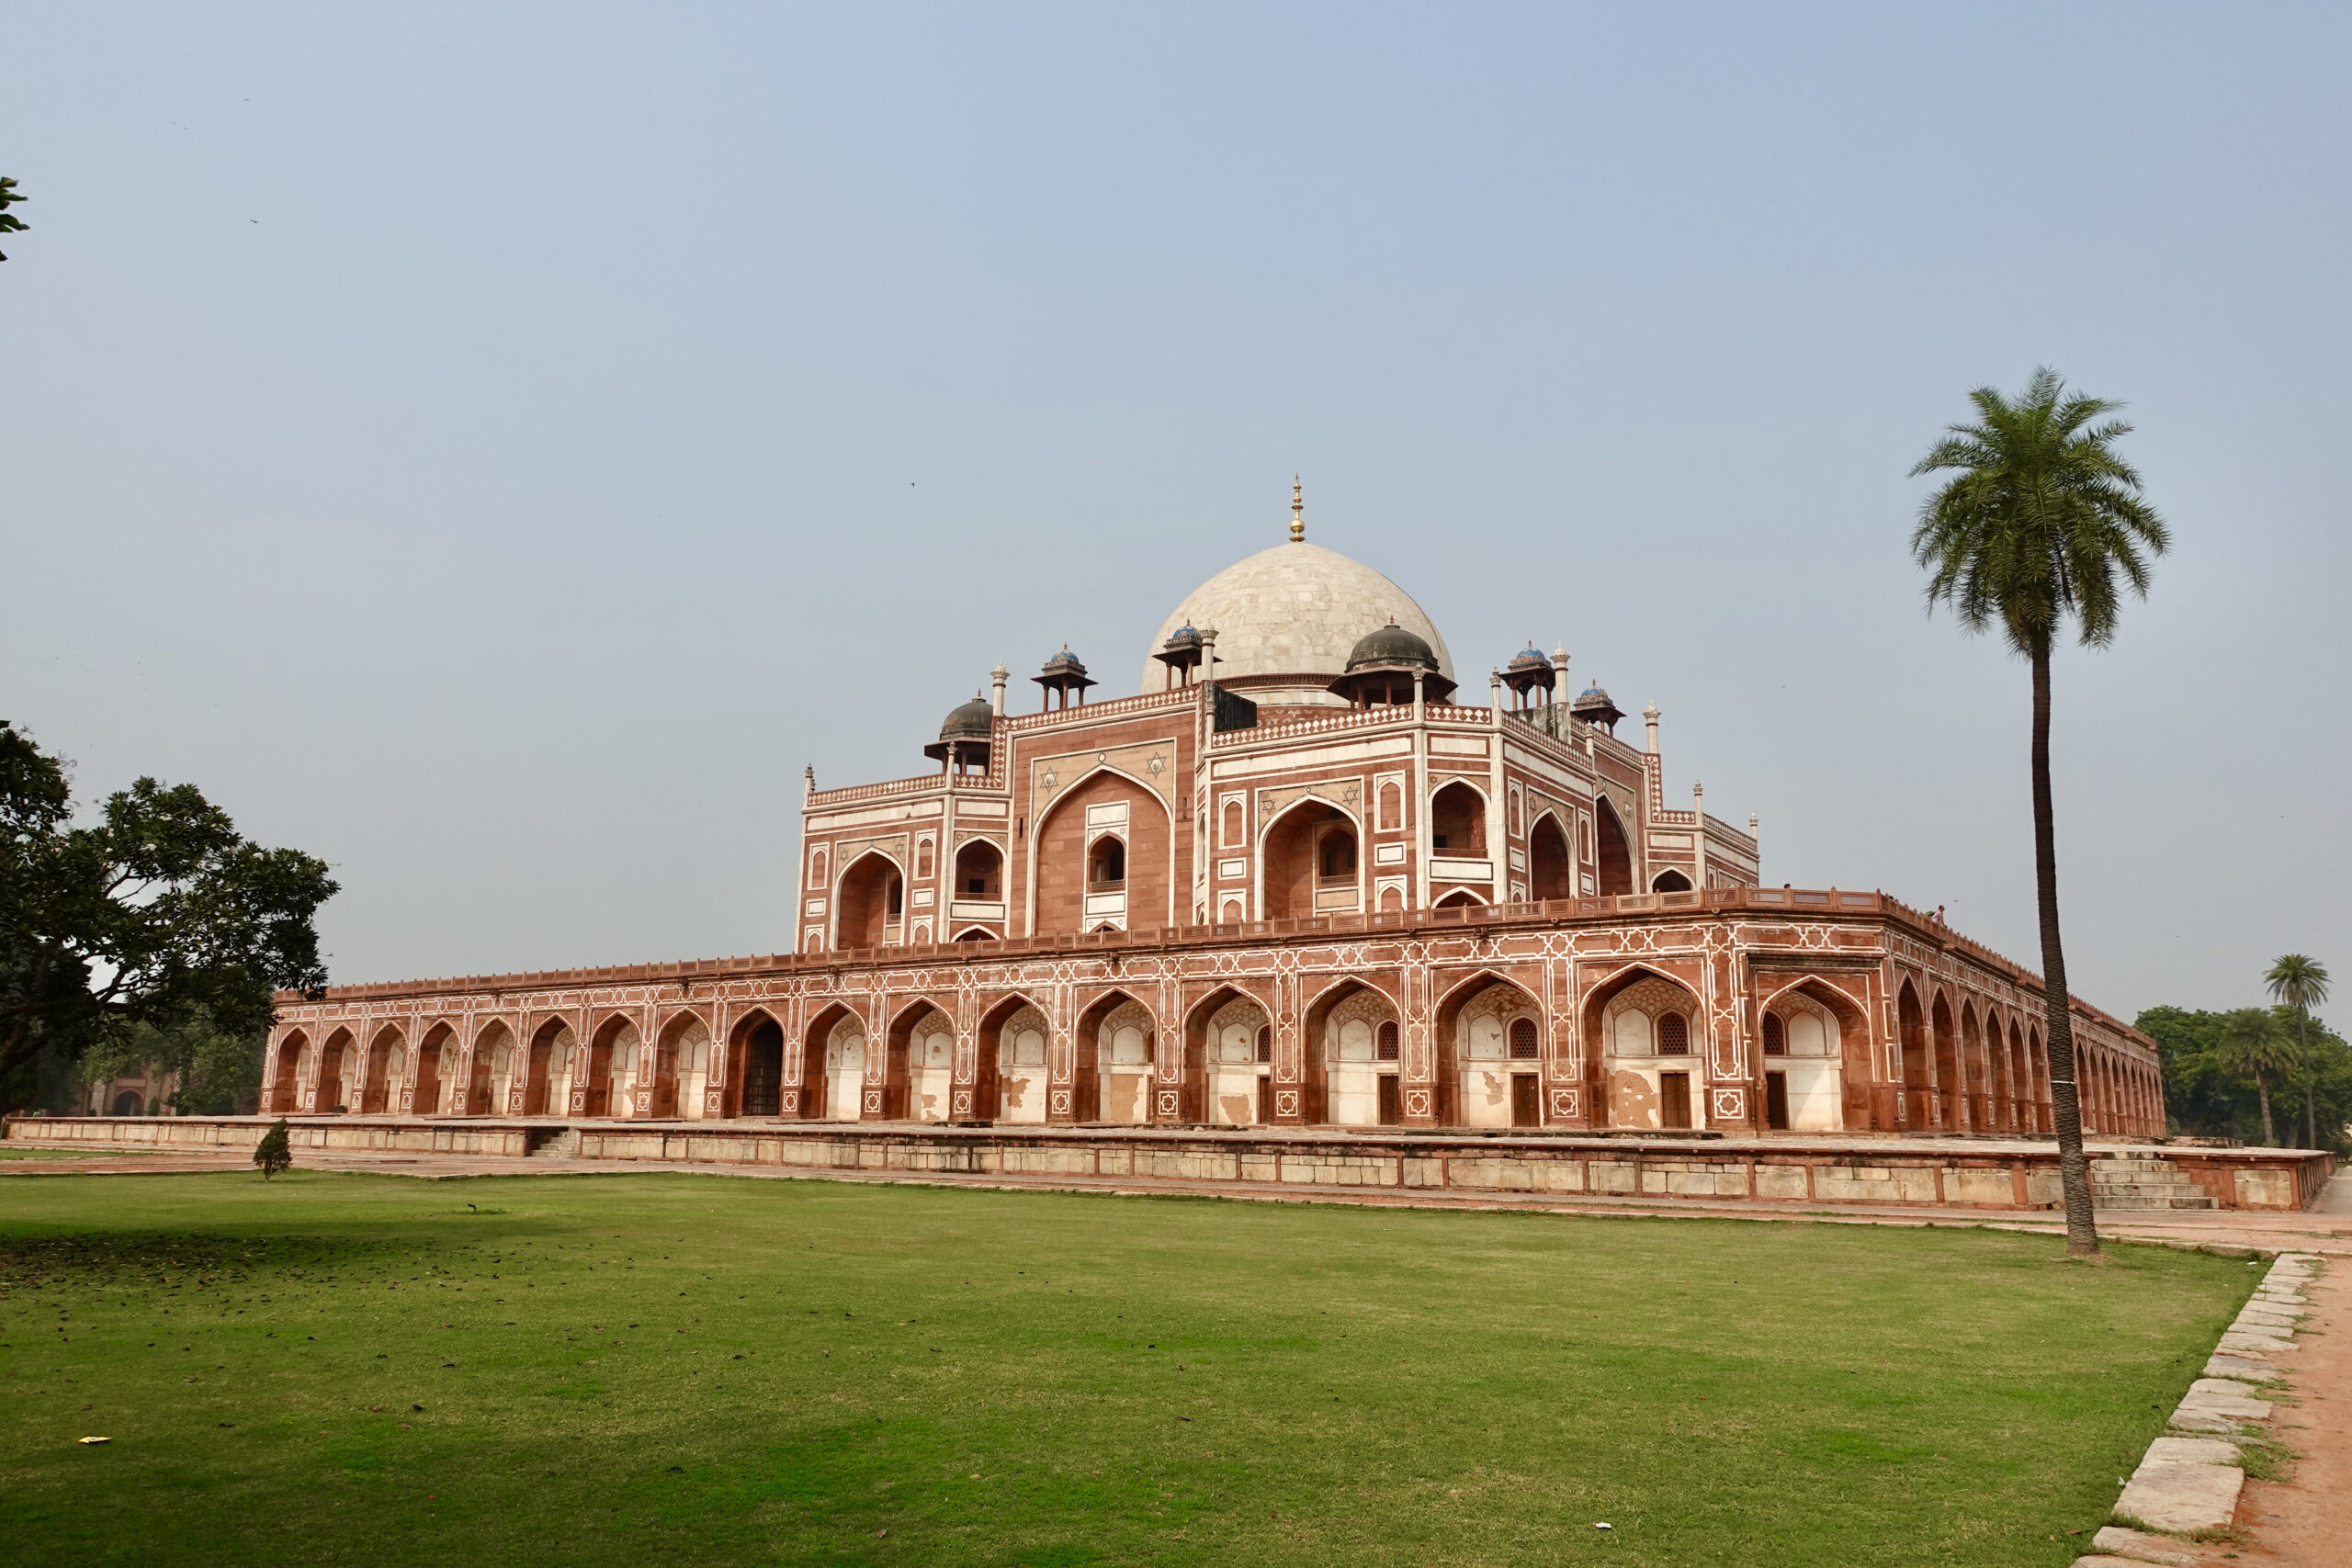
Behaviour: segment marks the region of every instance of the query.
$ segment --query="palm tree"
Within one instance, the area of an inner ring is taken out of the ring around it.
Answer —
[[[1951,469],[1956,473],[1924,502],[1910,543],[1915,558],[1932,574],[1927,593],[1930,612],[1940,603],[1972,633],[1996,626],[2032,671],[2031,786],[2050,1079],[2060,1152],[2070,1257],[2098,1252],[2084,1150],[2057,895],[2050,762],[2051,660],[2053,646],[2071,615],[2084,647],[2106,647],[2114,637],[2120,589],[2144,598],[2149,558],[2168,546],[2166,526],[2140,495],[2141,479],[2114,448],[2130,425],[2104,417],[2120,405],[2065,392],[2061,377],[2044,367],[2014,401],[1989,386],[1971,392],[1977,421],[1953,426],[1912,471],[1914,477]]]
[[[2233,1010],[2223,1018],[2219,1044],[2219,1057],[2223,1070],[2241,1077],[2252,1076],[2256,1083],[2261,1110],[2265,1145],[2276,1145],[2267,1079],[2268,1074],[2291,1071],[2299,1060],[2299,1051],[2284,1032],[2276,1014],[2267,1008],[2245,1008]]]
[[[2297,1016],[2299,1046],[2307,1076],[2305,1147],[2319,1147],[2316,1137],[2315,1092],[2316,1074],[2312,1072],[2308,1037],[2310,1008],[2326,1002],[2331,977],[2324,964],[2300,953],[2282,955],[2265,975],[2266,983],[2273,999],[2294,1010]]]

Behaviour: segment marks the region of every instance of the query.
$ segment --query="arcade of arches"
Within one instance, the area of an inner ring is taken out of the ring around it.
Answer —
[[[271,1108],[408,1115],[1125,1125],[1694,1129],[1730,1127],[1790,1134],[1921,1131],[2032,1137],[2053,1128],[2051,1081],[2036,997],[2015,986],[1964,985],[1886,964],[1866,971],[1770,969],[1735,1006],[1709,1000],[1687,961],[1596,968],[1572,1003],[1545,1001],[1558,976],[1505,963],[1453,971],[1367,965],[1297,982],[1124,983],[1106,970],[1091,987],[853,994],[842,1000],[644,1005],[288,1026],[272,1047],[266,1099]],[[2088,1011],[2076,1017],[2082,1105],[2092,1132],[2132,1134],[2162,1129],[2162,1093],[2152,1056],[2128,1030]],[[1347,875],[1356,829],[1343,812],[1300,810],[1284,845],[1305,890]],[[1870,1019],[1883,1010],[1894,1027],[1875,1038]]]

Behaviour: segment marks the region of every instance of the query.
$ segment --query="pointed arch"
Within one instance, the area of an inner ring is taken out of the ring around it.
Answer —
[[[1596,888],[1601,896],[1631,894],[1634,889],[1630,838],[1614,807],[1605,795],[1596,793],[1594,817]]]
[[[832,1000],[816,1009],[802,1031],[797,1078],[786,1083],[787,1093],[796,1097],[801,1120],[832,1120],[836,1100],[858,1098],[855,1089],[842,1092],[844,1076],[863,1086],[863,1054],[861,1049],[854,1065],[834,1060],[834,1035],[845,1025],[853,1026],[862,1038],[864,1021],[861,1015],[845,1001]]]
[[[1779,1070],[1784,1075],[1782,1095],[1791,1131],[1864,1131],[1877,1127],[1871,1095],[1873,1078],[1866,1010],[1853,997],[1816,975],[1792,979],[1758,1000],[1759,1032],[1777,1023],[1785,1047],[1781,1055],[1763,1060],[1762,1071]],[[1767,1076],[1767,1129],[1770,1129],[1771,1089]],[[1808,1023],[1806,1003],[1822,1016]]]
[[[1576,860],[1567,829],[1555,810],[1547,807],[1538,811],[1530,826],[1528,837],[1529,877],[1529,897],[1538,902],[1565,899],[1577,896]]]
[[[479,1021],[469,1055],[469,1069],[464,1094],[463,1114],[473,1115],[500,1115],[507,1112],[508,1088],[514,1069],[514,1040],[513,1029],[503,1017],[492,1016]]]
[[[974,1115],[990,1121],[1041,1123],[1046,1119],[1051,1023],[1045,1009],[1027,994],[1017,991],[1003,995],[983,1012],[978,1029],[972,1107]]]
[[[1253,1126],[1272,1118],[1271,1062],[1261,1063],[1255,1043],[1261,1030],[1270,1028],[1274,1015],[1267,998],[1240,985],[1220,982],[1189,1005],[1184,1013],[1182,1111],[1187,1121],[1216,1125]]]
[[[894,944],[900,939],[908,879],[904,868],[896,857],[879,847],[869,847],[851,861],[838,875],[830,907],[833,936],[831,945],[837,950],[859,950]]]
[[[1401,1021],[1402,1013],[1392,992],[1366,975],[1336,979],[1309,1000],[1305,1014],[1306,1115],[1310,1122],[1346,1126],[1371,1126],[1401,1122],[1401,1063],[1392,1056],[1384,1065],[1379,1047],[1384,1024],[1394,1033]]]
[[[948,1104],[947,1080],[953,1067],[954,1012],[930,997],[917,996],[898,1009],[886,1026],[883,1089],[879,1116],[886,1121],[945,1120]],[[933,1064],[929,1058],[936,1051],[932,1041],[943,1032],[948,1040],[947,1058]],[[920,1081],[922,1099],[916,1092]]]
[[[405,1040],[403,1032],[397,1022],[387,1021],[379,1026],[368,1038],[366,1049],[360,1053],[351,1076],[351,1109],[360,1114],[387,1114],[395,1101],[397,1077],[405,1067]]]
[[[1159,929],[1174,923],[1174,820],[1167,801],[1152,784],[1115,765],[1098,761],[1061,788],[1034,821],[1028,838],[1027,931],[1033,934],[1069,934],[1093,930],[1105,922],[1124,930]],[[1121,881],[1097,889],[1088,883],[1093,843],[1106,835],[1121,840]]]
[[[457,1032],[451,1020],[437,1018],[424,1021],[414,1053],[409,1108],[412,1114],[428,1117],[443,1114],[445,1097],[458,1062]]]
[[[1454,889],[1434,901],[1431,907],[1435,909],[1454,909],[1466,910],[1485,907],[1487,901],[1472,889],[1464,887]]]
[[[1964,1130],[1966,1122],[1955,1015],[1946,988],[1937,985],[1932,991],[1928,1015],[1933,1048],[1934,1119],[1929,1124],[1946,1131]]]
[[[1542,1041],[1550,1033],[1538,991],[1507,972],[1483,968],[1444,988],[1434,1010],[1437,1118],[1442,1126],[1497,1127],[1541,1124]],[[1513,1059],[1514,1025],[1523,1022],[1532,1026],[1536,1055]]]
[[[999,934],[986,927],[971,926],[958,931],[953,939],[955,942],[989,942],[1001,940]]]
[[[1689,982],[1660,966],[1636,962],[1620,968],[1589,990],[1580,1009],[1578,1032],[1589,1073],[1597,1071],[1600,1080],[1599,1100],[1611,1126],[1668,1130],[1697,1126],[1702,1116],[1706,1071],[1703,1004],[1700,994]]]
[[[561,1115],[568,1107],[574,1040],[569,1021],[560,1016],[549,1016],[532,1032],[529,1049],[523,1058],[523,1114],[528,1116]]]
[[[722,1114],[729,1117],[775,1117],[782,1111],[784,1027],[782,1020],[764,1004],[753,1004],[730,1023],[726,1055],[726,1082],[722,1097]]]
[[[1159,1043],[1158,1020],[1147,1002],[1128,989],[1114,987],[1100,992],[1079,1011],[1075,1042],[1073,1120],[1129,1124],[1148,1123],[1151,1119],[1151,1096]]]
[[[1256,849],[1261,919],[1310,919],[1328,906],[1361,908],[1364,854],[1363,824],[1355,814],[1316,794],[1291,802],[1261,825]]]
[[[282,1036],[278,1043],[275,1075],[266,1102],[266,1109],[283,1114],[298,1109],[303,1070],[311,1065],[306,1059],[310,1045],[309,1035],[297,1027]]]
[[[700,1119],[704,1112],[704,1091],[707,1085],[712,1043],[709,1021],[699,1008],[682,1006],[672,1009],[656,1029],[650,1113],[654,1120]]]
[[[1679,869],[1669,867],[1659,872],[1651,881],[1650,889],[1653,893],[1681,893],[1692,891],[1693,886],[1689,876]]]
[[[635,1010],[607,1010],[594,1021],[591,1034],[585,1113],[594,1117],[625,1117],[636,1114],[636,1088],[640,1070],[641,1044]]]
[[[1933,1126],[1931,1054],[1922,1006],[1912,980],[1905,976],[1897,992],[1897,1053],[1899,1058],[1894,1075],[1902,1084],[1903,1125],[1911,1130],[1923,1130]]]
[[[345,1084],[350,1073],[356,1043],[349,1028],[338,1026],[327,1034],[319,1053],[313,1083],[311,1089],[311,1108],[320,1113],[346,1110]]]

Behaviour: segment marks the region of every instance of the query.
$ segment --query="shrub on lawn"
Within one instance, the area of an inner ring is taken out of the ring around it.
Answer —
[[[292,1164],[288,1123],[282,1116],[258,1143],[254,1152],[254,1163],[263,1170],[266,1180],[274,1178],[275,1174],[290,1168]]]

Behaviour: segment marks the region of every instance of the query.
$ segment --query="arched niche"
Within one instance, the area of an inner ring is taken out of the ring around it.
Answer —
[[[1400,1018],[1393,999],[1378,987],[1351,979],[1328,988],[1311,1003],[1306,1017],[1306,1055],[1309,1120],[1342,1126],[1397,1125],[1402,1122],[1401,1054],[1395,1049]]]
[[[1101,768],[1061,791],[1035,824],[1032,834],[1031,931],[1038,935],[1073,934],[1109,927],[1119,930],[1159,929],[1170,922],[1171,821],[1165,805],[1155,792],[1112,768]]]
[[[641,1040],[636,1022],[627,1015],[616,1013],[602,1020],[593,1032],[587,1078],[586,1114],[596,1117],[628,1117],[636,1113],[635,1090],[640,1067]]]
[[[1596,890],[1602,896],[1631,894],[1634,889],[1630,840],[1612,804],[1604,796],[1596,796],[1594,816],[1596,874]]]
[[[1868,1129],[1872,1125],[1869,1090],[1871,1077],[1865,1018],[1851,998],[1818,979],[1809,978],[1782,987],[1766,1000],[1758,1015],[1759,1070],[1765,1078],[1764,1130],[1815,1133]]]
[[[955,1032],[951,1016],[927,998],[907,1006],[891,1021],[886,1041],[882,1115],[885,1119],[938,1122],[948,1120],[952,1102]]]
[[[1436,1013],[1438,1119],[1444,1125],[1490,1128],[1541,1125],[1541,1042],[1544,1033],[1542,1005],[1527,988],[1498,976],[1481,975],[1456,985],[1442,999]]]
[[[534,1032],[525,1067],[523,1113],[527,1116],[561,1115],[568,1110],[576,1039],[567,1021],[549,1018]]]
[[[1263,1124],[1273,1116],[1271,1012],[1259,998],[1234,987],[1219,987],[1187,1010],[1185,1077],[1188,1119],[1216,1125],[1242,1126]]]
[[[1437,859],[1481,859],[1487,854],[1487,803],[1482,793],[1467,782],[1456,778],[1432,792],[1430,804],[1430,854]]]
[[[764,1008],[753,1008],[732,1022],[726,1054],[728,1083],[723,1100],[723,1114],[743,1117],[775,1117],[781,1114],[783,1100],[784,1033],[781,1022]]]
[[[1576,863],[1566,831],[1556,815],[1547,809],[1537,817],[1529,833],[1529,897],[1539,902],[1568,898],[1576,895]]]
[[[1261,853],[1261,919],[1306,919],[1322,912],[1351,912],[1358,908],[1362,857],[1359,830],[1353,818],[1332,804],[1310,795],[1292,804],[1266,826]]]
[[[835,947],[853,950],[896,944],[899,941],[904,913],[905,880],[897,861],[878,851],[870,851],[855,859],[842,874],[834,897]]]
[[[1702,1000],[1687,985],[1658,970],[1638,965],[1614,976],[1587,1000],[1584,1031],[1601,1070],[1604,1108],[1610,1125],[1636,1129],[1676,1130],[1699,1126],[1703,1117],[1704,1057]]]
[[[1139,1125],[1149,1122],[1157,1022],[1145,1004],[1123,990],[1113,990],[1092,1000],[1080,1013],[1076,1040],[1074,1120]]]

